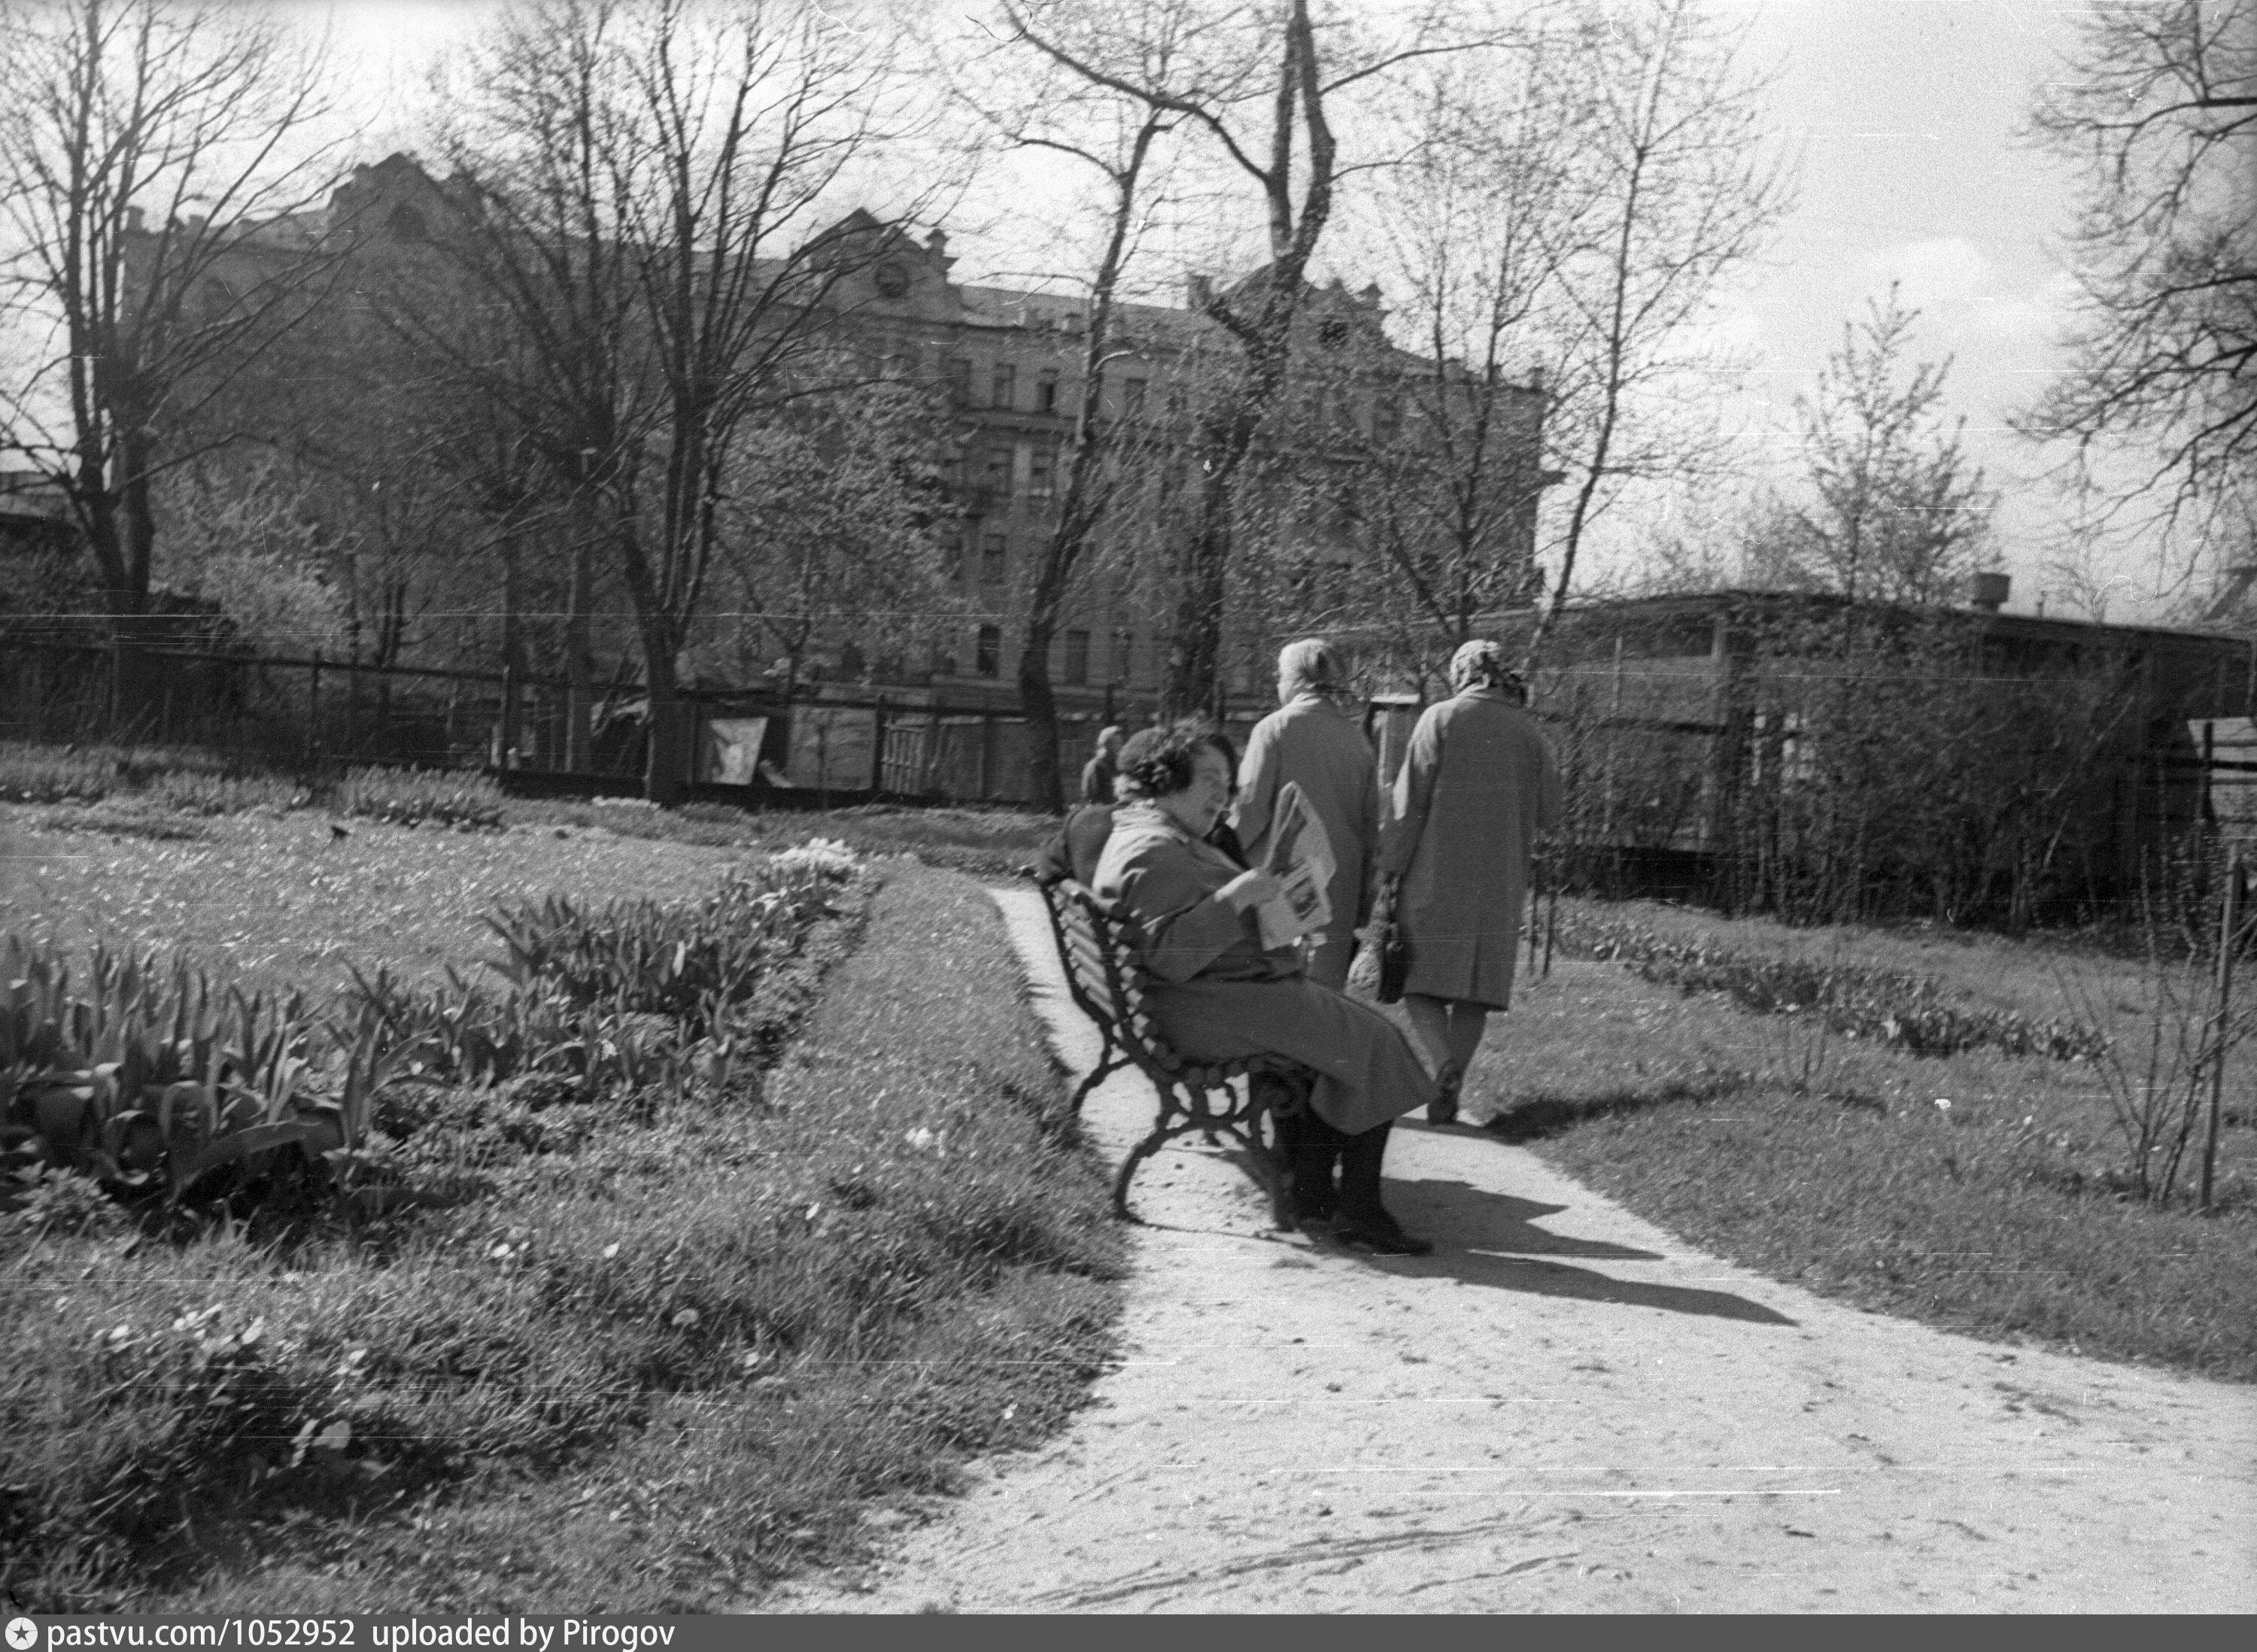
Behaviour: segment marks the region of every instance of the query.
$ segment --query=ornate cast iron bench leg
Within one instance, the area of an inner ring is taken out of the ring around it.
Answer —
[[[1137,1168],[1174,1136],[1195,1126],[1172,1084],[1164,1085],[1157,1078],[1153,1081],[1160,1103],[1154,1127],[1125,1157],[1113,1184],[1113,1208],[1117,1218],[1141,1224],[1142,1219],[1127,1204],[1128,1190]]]
[[[1078,1118],[1089,1094],[1109,1076],[1131,1065],[1130,1058],[1121,1048],[1109,1024],[1098,1022],[1104,1042],[1100,1062],[1082,1080],[1071,1097],[1068,1111],[1069,1117]]]

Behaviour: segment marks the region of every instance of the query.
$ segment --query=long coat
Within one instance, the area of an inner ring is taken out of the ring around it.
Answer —
[[[1410,953],[1405,992],[1508,1008],[1534,840],[1539,831],[1556,824],[1561,811],[1561,783],[1556,765],[1530,717],[1494,688],[1472,688],[1427,709],[1416,725],[1393,787],[1380,851],[1380,869],[1399,878],[1397,924]]]
[[[1376,757],[1353,715],[1327,697],[1310,692],[1298,696],[1255,726],[1240,765],[1238,794],[1229,819],[1254,865],[1267,853],[1276,799],[1284,784],[1297,782],[1324,827],[1337,867],[1326,893],[1334,914],[1308,965],[1311,978],[1336,990],[1344,989],[1355,945],[1354,930],[1369,917],[1369,861],[1377,845],[1380,808]]]
[[[1214,894],[1243,870],[1210,845],[1192,838],[1154,805],[1138,802],[1119,808],[1092,888],[1099,899],[1126,907],[1142,931],[1147,1006],[1162,1032],[1179,1052],[1196,1060],[1227,1061],[1269,1051],[1303,1063],[1319,1074],[1310,1102],[1319,1117],[1344,1133],[1358,1133],[1433,1100],[1436,1089],[1398,1030],[1377,1011],[1307,978],[1296,948],[1263,949],[1254,912],[1238,913]]]

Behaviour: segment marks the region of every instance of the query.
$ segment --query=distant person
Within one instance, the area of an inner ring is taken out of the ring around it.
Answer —
[[[1352,1248],[1385,1254],[1424,1254],[1432,1244],[1404,1232],[1381,1204],[1381,1165],[1392,1118],[1433,1100],[1435,1087],[1411,1046],[1380,1012],[1309,979],[1298,947],[1263,948],[1256,907],[1283,892],[1277,879],[1240,866],[1206,839],[1229,801],[1231,763],[1209,727],[1190,720],[1141,732],[1127,743],[1119,765],[1122,794],[1093,886],[1098,899],[1124,907],[1136,920],[1140,961],[1149,973],[1145,1005],[1168,1041],[1193,1060],[1226,1061],[1272,1052],[1315,1071],[1306,1141],[1341,1157],[1337,1204],[1320,1210],[1305,1204],[1297,1150],[1291,1195],[1298,1217],[1333,1216],[1334,1239]]]
[[[1355,932],[1369,917],[1371,859],[1377,844],[1381,808],[1375,753],[1347,703],[1350,690],[1335,650],[1322,638],[1293,641],[1280,651],[1277,662],[1278,709],[1255,726],[1238,771],[1238,794],[1229,818],[1249,865],[1259,864],[1269,849],[1276,799],[1284,785],[1296,782],[1323,827],[1336,865],[1327,894],[1333,915],[1309,962],[1309,978],[1337,991],[1344,991],[1355,944]]]
[[[1560,818],[1562,786],[1555,761],[1525,709],[1525,689],[1495,641],[1475,640],[1460,646],[1450,663],[1453,697],[1426,709],[1416,725],[1392,790],[1379,851],[1379,871],[1394,882],[1397,929],[1409,953],[1403,999],[1415,1035],[1433,1064],[1440,1095],[1426,1110],[1429,1122],[1444,1125],[1455,1119],[1459,1089],[1482,1038],[1489,1011],[1508,1009],[1535,838]]]
[[[1114,801],[1118,758],[1125,738],[1122,728],[1110,724],[1100,732],[1093,755],[1083,768],[1081,777],[1081,802],[1107,804]]]

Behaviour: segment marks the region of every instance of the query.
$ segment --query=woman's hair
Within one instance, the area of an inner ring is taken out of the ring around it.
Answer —
[[[1474,639],[1461,646],[1453,655],[1449,667],[1450,685],[1455,693],[1477,686],[1499,688],[1525,698],[1525,684],[1522,677],[1507,664],[1502,644],[1491,639]]]
[[[1277,663],[1282,697],[1290,698],[1305,691],[1337,696],[1348,693],[1346,675],[1335,649],[1323,638],[1307,638],[1287,644],[1279,653]]]
[[[1116,788],[1123,798],[1157,798],[1178,793],[1192,784],[1199,752],[1212,748],[1230,756],[1227,743],[1214,726],[1202,718],[1188,717],[1171,724],[1147,728],[1130,737],[1122,748],[1116,763]]]

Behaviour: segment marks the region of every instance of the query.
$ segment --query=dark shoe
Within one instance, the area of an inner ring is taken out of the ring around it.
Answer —
[[[1338,1218],[1334,1227],[1334,1239],[1345,1247],[1379,1255],[1426,1255],[1435,1249],[1432,1242],[1406,1233],[1386,1212],[1373,1218]]]
[[[1447,1063],[1434,1075],[1439,1094],[1426,1108],[1426,1121],[1431,1126],[1444,1126],[1455,1123],[1458,1114],[1458,1097],[1463,1076],[1454,1064]]]

